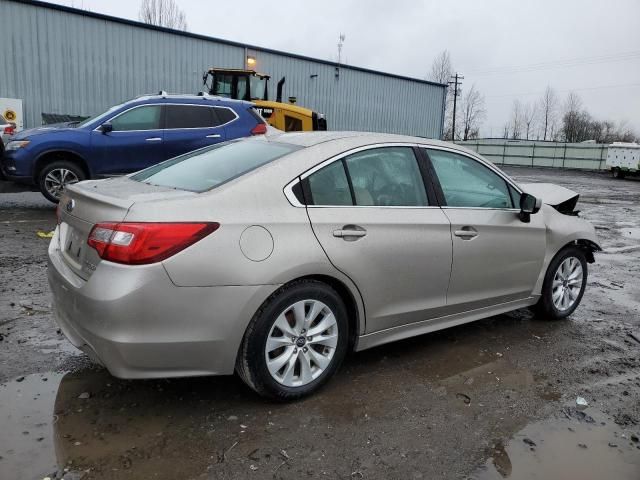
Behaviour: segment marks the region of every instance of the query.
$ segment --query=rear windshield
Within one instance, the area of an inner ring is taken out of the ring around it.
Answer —
[[[130,177],[134,180],[155,185],[198,192],[209,190],[302,147],[287,144],[257,140],[236,140],[201,149],[175,158],[146,169]]]

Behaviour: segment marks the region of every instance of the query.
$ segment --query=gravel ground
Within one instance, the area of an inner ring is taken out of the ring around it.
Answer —
[[[0,478],[173,479],[277,478],[397,479],[606,478],[637,480],[640,476],[640,343],[630,335],[640,335],[640,180],[614,181],[604,174],[521,168],[507,168],[517,181],[558,183],[582,194],[578,209],[595,224],[604,250],[590,267],[588,287],[580,308],[566,321],[555,322],[533,317],[528,311],[519,311],[351,355],[336,378],[315,396],[296,403],[275,405],[258,398],[235,377],[198,378],[154,381],[121,381],[95,366],[60,335],[51,314],[45,257],[48,239],[38,237],[55,226],[55,210],[38,193],[21,192],[0,183]],[[576,396],[584,397],[590,407],[576,410]]]

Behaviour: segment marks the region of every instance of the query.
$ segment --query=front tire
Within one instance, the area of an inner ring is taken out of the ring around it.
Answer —
[[[38,176],[38,185],[41,192],[48,200],[54,203],[58,203],[66,187],[71,184],[84,180],[86,176],[83,170],[74,163],[62,160],[60,161],[55,161],[44,166]]]
[[[612,170],[612,177],[616,179],[624,179],[625,177],[625,172],[619,168],[615,167]]]
[[[556,320],[565,318],[572,314],[579,305],[585,290],[588,272],[586,257],[583,250],[576,246],[568,246],[561,250],[551,261],[545,275],[540,299],[533,309],[542,317]]]
[[[272,295],[254,316],[245,333],[237,359],[236,370],[245,383],[260,395],[278,400],[294,400],[315,392],[337,371],[346,354],[348,341],[347,309],[338,293],[328,285],[314,280],[303,280],[289,284]]]

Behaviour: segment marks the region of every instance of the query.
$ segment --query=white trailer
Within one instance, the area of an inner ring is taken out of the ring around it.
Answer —
[[[640,174],[640,144],[635,143],[613,142],[608,148],[606,164],[612,173],[613,177],[621,179],[627,175]]]

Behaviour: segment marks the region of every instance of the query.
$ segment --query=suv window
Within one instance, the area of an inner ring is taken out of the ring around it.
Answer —
[[[235,119],[236,115],[233,110],[227,108],[213,107],[218,119],[218,125],[223,125]]]
[[[408,147],[385,147],[366,150],[346,157],[346,166],[350,176],[357,205],[366,206],[428,206],[427,196],[422,176],[412,148]]]
[[[167,129],[196,128],[209,128],[217,125],[217,118],[214,119],[214,115],[211,107],[206,106],[186,105],[166,105],[165,116],[166,114],[165,127]]]
[[[194,151],[148,168],[130,177],[134,180],[150,184],[198,192],[209,190],[229,181],[278,158],[302,147],[257,139],[227,142],[210,147]]]
[[[353,205],[353,201],[346,174],[343,162],[339,160],[332,163],[309,176],[308,181],[313,205]]]
[[[513,203],[509,191],[507,182],[500,176],[476,160],[465,156],[450,152],[428,149],[428,154],[439,180],[447,205],[457,207],[508,208],[513,208]]]
[[[146,105],[144,106],[136,107],[112,119],[111,122],[114,131],[152,130],[160,129],[161,105]]]

